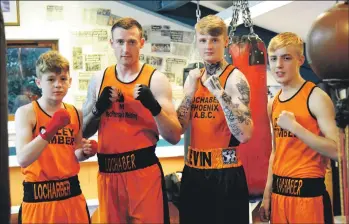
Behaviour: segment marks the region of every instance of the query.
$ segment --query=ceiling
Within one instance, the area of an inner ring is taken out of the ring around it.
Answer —
[[[307,34],[316,18],[322,13],[336,4],[336,0],[330,1],[248,1],[252,19],[254,25],[270,31],[273,33],[288,32],[294,32],[301,36],[304,41],[306,41]],[[182,0],[164,1],[160,0],[146,1],[131,1],[122,1],[127,4],[131,4],[162,15],[168,18],[173,19],[189,26],[194,26],[196,22],[196,14],[197,2],[200,4],[201,18],[210,14],[215,14],[219,16],[225,21],[227,25],[230,23],[233,9],[232,5],[234,1],[208,1],[198,0],[200,1]],[[242,24],[242,17],[241,14],[238,24]],[[345,2],[343,0],[337,2]]]
[[[306,42],[307,35],[313,23],[319,15],[336,4],[336,1],[331,1],[260,1],[256,4],[251,4],[251,3],[255,1],[250,1],[250,6],[251,15],[254,25],[258,26],[267,30],[272,31],[276,33],[285,32],[293,32],[297,34]],[[231,13],[232,9],[231,7],[221,11],[217,15],[224,19],[226,23],[231,20]]]
[[[204,7],[209,8],[217,12],[219,12],[223,11],[228,8],[232,6],[233,2],[234,1],[199,1],[199,4]],[[249,1],[249,6],[252,7],[252,6],[257,4],[263,1]],[[197,1],[190,1],[193,3],[197,3]]]

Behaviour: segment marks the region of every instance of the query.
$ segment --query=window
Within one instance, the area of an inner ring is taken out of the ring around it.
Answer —
[[[50,50],[58,50],[58,41],[53,40],[41,41],[35,41],[7,40],[7,60],[6,69],[8,80],[8,113],[9,115],[8,120],[13,122],[14,118],[14,113],[16,112],[17,108],[39,98],[41,95],[41,90],[36,86],[35,81],[36,74],[35,67],[35,63],[38,58],[41,54]]]

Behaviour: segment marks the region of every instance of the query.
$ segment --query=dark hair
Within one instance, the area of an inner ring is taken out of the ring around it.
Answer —
[[[114,24],[111,29],[111,33],[113,36],[113,33],[114,29],[118,28],[122,28],[127,30],[130,29],[135,26],[136,27],[137,27],[140,33],[140,37],[142,38],[143,36],[143,29],[139,22],[134,19],[130,17],[125,17],[117,20]]]

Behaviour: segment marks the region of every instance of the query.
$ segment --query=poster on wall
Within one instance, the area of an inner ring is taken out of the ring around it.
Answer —
[[[160,52],[158,53],[165,52],[170,52],[170,44],[156,44],[152,43],[151,46],[151,52]]]
[[[85,45],[91,45],[102,42],[105,43],[108,41],[108,31],[105,29],[95,29],[91,30],[85,30],[73,31],[72,34],[72,42],[76,45],[80,46]]]
[[[82,48],[80,47],[73,47],[73,70],[78,70],[83,69],[83,63]]]
[[[19,1],[17,0],[1,0],[0,2],[0,6],[2,10],[3,17],[5,26],[18,26],[20,25],[20,21],[19,10],[20,10],[19,5]]]
[[[190,57],[192,49],[192,44],[175,43],[172,43],[171,46],[171,51],[170,49],[171,54],[184,57]]]
[[[194,40],[194,32],[185,31],[171,30],[170,32],[171,42],[175,42],[184,43],[192,44]]]
[[[119,17],[119,16],[112,14],[110,14],[107,25],[109,26],[113,26],[118,19],[122,17]]]
[[[165,73],[169,73],[174,75],[173,79],[170,79],[173,81],[170,81],[173,86],[182,86],[183,84],[183,70],[187,65],[187,61],[186,59],[174,58],[166,58],[165,61],[164,71]]]
[[[166,25],[152,25],[148,26],[144,26],[144,37],[147,43],[158,44],[170,44],[171,40],[170,30],[170,26]]]
[[[82,95],[76,95],[75,98],[74,106],[78,109],[82,109],[82,107],[86,99],[86,94]]]
[[[79,72],[78,77],[78,87],[79,91],[87,91],[88,89],[88,84],[91,78],[94,73],[95,72]]]
[[[162,67],[163,59],[162,57],[152,56],[146,56],[145,63],[146,63],[158,69]]]
[[[96,25],[97,17],[97,10],[99,9],[95,8],[85,8],[81,10],[83,11],[82,14],[82,20],[84,24],[95,25]]]
[[[111,10],[109,9],[98,8],[97,10],[96,23],[97,25],[101,25],[103,26],[108,25],[110,14],[111,16]]]
[[[46,17],[48,21],[59,21],[64,19],[63,12],[63,6],[57,5],[47,5],[46,10]]]
[[[86,55],[85,56],[85,70],[88,71],[100,71],[102,68],[101,62],[102,63],[101,59],[101,55],[97,54],[88,54]]]

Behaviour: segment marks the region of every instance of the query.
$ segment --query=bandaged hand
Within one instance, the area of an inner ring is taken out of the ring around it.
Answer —
[[[108,86],[104,88],[97,101],[93,109],[92,108],[92,112],[96,117],[100,117],[111,105],[113,101],[113,88],[110,86]]]
[[[153,116],[157,116],[161,111],[161,107],[157,100],[154,97],[149,87],[145,85],[136,84],[136,86],[134,90],[134,97],[135,99],[140,101],[144,107],[145,107],[151,112]]]
[[[220,83],[219,77],[215,75],[211,75],[204,83],[204,86],[215,96],[217,96],[222,92],[223,88]]]
[[[45,129],[40,131],[40,135],[44,140],[49,141],[52,139],[59,129],[61,129],[67,125],[70,124],[70,115],[64,108],[57,110],[53,115],[51,120],[50,121],[46,126]]]

